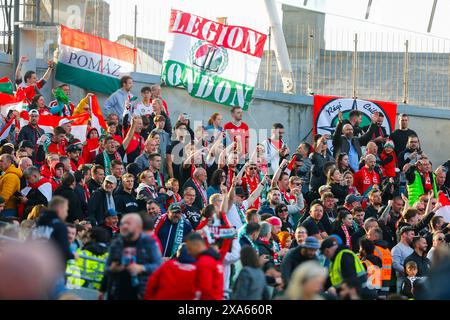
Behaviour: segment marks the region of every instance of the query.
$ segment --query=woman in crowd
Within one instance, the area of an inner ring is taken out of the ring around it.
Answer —
[[[338,200],[338,205],[343,205],[346,197],[347,196],[349,192],[348,187],[345,180],[344,181],[343,176],[341,173],[338,168],[334,168],[328,171],[327,180],[327,184],[331,187],[331,191],[333,194]]]
[[[350,172],[354,173],[354,171],[349,165],[349,158],[347,153],[339,153],[336,159],[336,161],[337,167],[341,174],[343,174],[347,171],[352,171]]]

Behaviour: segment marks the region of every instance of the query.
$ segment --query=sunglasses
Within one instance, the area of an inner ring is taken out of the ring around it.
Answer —
[[[438,241],[445,241],[445,238],[437,238]]]
[[[257,167],[249,167],[249,170],[257,170]]]
[[[284,208],[279,211],[283,212],[288,212],[288,208]]]

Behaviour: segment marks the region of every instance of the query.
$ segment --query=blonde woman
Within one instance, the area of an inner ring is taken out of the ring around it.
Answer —
[[[294,271],[285,294],[287,299],[292,300],[321,300],[325,299],[319,294],[323,291],[324,284],[328,275],[328,270],[315,261],[307,261],[298,266]]]

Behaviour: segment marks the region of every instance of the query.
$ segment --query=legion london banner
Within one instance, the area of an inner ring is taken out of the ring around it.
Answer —
[[[172,9],[168,34],[165,45],[161,80],[168,86],[176,87],[180,86],[186,88],[189,94],[193,97],[229,106],[239,106],[246,110],[249,106],[254,89],[267,35],[249,28],[240,26],[226,25],[197,16],[193,14]]]

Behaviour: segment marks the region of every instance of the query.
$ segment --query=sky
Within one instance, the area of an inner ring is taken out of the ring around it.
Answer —
[[[282,3],[325,13],[326,43],[327,49],[345,50],[352,47],[352,33],[358,32],[361,39],[367,35],[365,50],[403,50],[403,40],[409,38],[414,42],[412,51],[427,51],[431,48],[435,51],[450,52],[450,31],[447,14],[450,10],[450,0],[438,0],[431,33],[427,34],[427,28],[432,6],[434,0],[373,0],[368,21],[364,19],[368,0],[307,0],[307,6],[303,6],[304,0],[282,0],[276,2],[281,17],[281,7]],[[213,19],[224,16],[228,17],[228,23],[250,27],[262,32],[267,32],[270,24],[263,0],[161,0],[106,0],[110,5],[110,39],[114,41],[119,35],[124,33],[133,35],[134,29],[134,5],[138,6],[137,27],[137,35],[141,37],[164,40],[168,24],[170,9],[175,8]],[[341,34],[350,35],[350,41],[338,41],[333,38],[333,34]],[[401,37],[395,41],[394,35]]]

